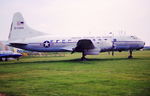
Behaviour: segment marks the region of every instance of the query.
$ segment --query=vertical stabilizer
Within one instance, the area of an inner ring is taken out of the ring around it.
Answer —
[[[46,34],[38,31],[36,31],[27,26],[26,22],[24,20],[23,15],[22,17],[21,13],[18,12],[14,14],[13,19],[10,30],[9,37],[9,42],[12,43],[19,43],[24,41],[25,39],[37,36],[45,35]]]

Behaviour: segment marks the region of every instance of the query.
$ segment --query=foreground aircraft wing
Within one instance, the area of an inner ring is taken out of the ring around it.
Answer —
[[[23,55],[19,54],[0,54],[0,58],[6,57],[9,58],[7,57],[17,58]]]
[[[22,54],[12,54],[8,55],[8,57],[17,58],[22,56]]]

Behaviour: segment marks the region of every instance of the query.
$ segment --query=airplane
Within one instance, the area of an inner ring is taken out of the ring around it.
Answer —
[[[11,51],[0,51],[0,61],[9,61],[7,60],[11,58],[19,60],[19,57],[23,56],[22,55],[18,53],[15,53]]]
[[[29,27],[26,23],[21,13],[18,12],[14,14],[12,23],[11,24],[10,32],[8,41],[10,46],[27,50],[41,52],[70,52],[72,53],[77,52],[81,52],[82,54],[81,60],[86,60],[86,55],[97,55],[102,52],[108,52],[112,51],[112,55],[114,55],[114,51],[120,51],[118,52],[124,51],[128,51],[129,49],[129,54],[128,58],[132,58],[132,51],[135,50],[139,50],[143,48],[145,44],[145,42],[135,36],[102,36],[104,37],[100,36],[71,36],[73,37],[58,35],[60,36],[52,35],[48,35],[48,34],[37,31]]]

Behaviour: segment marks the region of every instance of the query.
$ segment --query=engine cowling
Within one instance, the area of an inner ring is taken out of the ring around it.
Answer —
[[[84,54],[87,55],[99,55],[100,51],[100,49],[96,48],[92,49],[84,50]]]
[[[102,49],[89,39],[82,39],[77,42],[77,46],[73,49],[72,53],[77,52],[83,52],[85,56],[86,55],[99,55],[99,53],[101,50]]]

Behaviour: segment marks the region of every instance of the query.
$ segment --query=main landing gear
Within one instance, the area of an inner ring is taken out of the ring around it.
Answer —
[[[129,50],[129,54],[128,59],[132,59],[133,58],[132,53],[133,50]]]
[[[81,60],[84,61],[86,61],[86,57],[84,56],[86,56],[84,51],[83,50]]]

